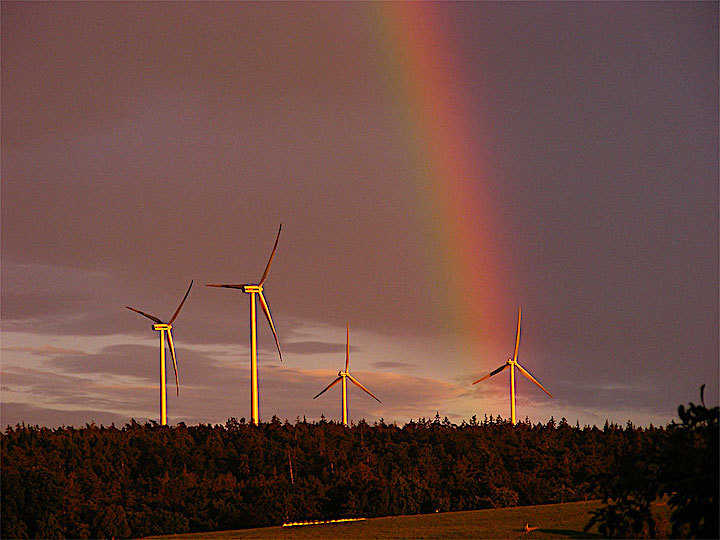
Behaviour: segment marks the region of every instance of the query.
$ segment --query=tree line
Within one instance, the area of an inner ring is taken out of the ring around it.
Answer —
[[[2,467],[2,538],[42,537],[115,538],[268,526],[290,521],[414,514],[586,500],[606,495],[601,478],[614,478],[620,468],[667,445],[672,429],[606,423],[603,428],[572,426],[565,421],[533,424],[526,420],[514,426],[500,418],[471,419],[458,425],[438,416],[399,425],[361,421],[347,428],[336,422],[281,421],[277,418],[257,426],[231,418],[224,425],[166,426],[132,421],[121,428],[91,425],[53,429],[22,425],[8,428],[0,435]]]

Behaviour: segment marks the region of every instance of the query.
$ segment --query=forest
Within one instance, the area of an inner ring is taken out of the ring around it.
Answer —
[[[603,498],[609,502],[606,514],[594,516],[601,527],[623,515],[624,508],[611,502],[623,499],[623,486],[616,481],[619,470],[658,475],[657,462],[669,451],[687,445],[701,452],[715,452],[700,472],[706,484],[712,481],[717,494],[717,441],[703,431],[698,442],[696,426],[681,424],[646,428],[606,423],[604,428],[572,426],[565,421],[533,424],[527,420],[514,425],[500,418],[471,419],[458,425],[438,416],[401,425],[361,421],[348,427],[323,419],[313,424],[299,418],[293,423],[275,418],[258,426],[231,418],[224,425],[168,426],[133,421],[120,428],[93,425],[53,429],[22,425],[7,428],[1,436],[2,478],[2,538],[115,538],[268,526],[290,521],[430,513]],[[607,536],[649,531],[647,524],[639,523],[634,528],[604,528]]]

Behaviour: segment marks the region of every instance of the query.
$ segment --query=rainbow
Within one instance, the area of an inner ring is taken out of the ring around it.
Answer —
[[[417,196],[423,203],[433,229],[433,257],[442,260],[437,269],[438,279],[445,289],[441,301],[450,302],[454,325],[466,339],[472,353],[487,353],[490,340],[495,337],[508,303],[504,282],[499,274],[501,251],[504,245],[501,232],[495,228],[494,198],[489,172],[490,160],[484,156],[477,127],[469,123],[477,113],[471,113],[467,99],[457,81],[463,81],[458,55],[451,48],[452,39],[443,23],[442,5],[433,3],[391,2],[375,4],[384,39],[384,48],[390,52],[384,76],[399,108],[399,120],[407,122],[414,141]]]

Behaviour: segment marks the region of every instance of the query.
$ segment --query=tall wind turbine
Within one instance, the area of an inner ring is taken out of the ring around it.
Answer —
[[[348,378],[357,386],[379,402],[381,401],[349,373],[349,322],[347,326],[346,353],[346,362],[345,371],[340,371],[337,378],[328,386],[312,399],[315,399],[339,382],[342,381],[342,413],[343,423],[346,427],[348,425],[347,416],[347,380]]]
[[[515,367],[526,377],[540,387],[550,398],[552,395],[527,371],[517,362],[518,353],[521,331],[521,308],[519,308],[516,338],[514,356],[508,359],[505,364],[473,383],[473,385],[501,372],[510,366],[510,381],[511,403],[511,416],[512,424],[516,425],[515,392],[515,375],[514,371]]]
[[[257,373],[256,299],[258,299],[272,331],[281,361],[282,361],[282,356],[278,339],[275,328],[268,305],[263,293],[263,285],[267,277],[279,240],[282,224],[280,224],[275,243],[265,270],[258,284],[208,284],[209,287],[218,287],[235,289],[239,289],[250,296],[251,364],[251,419],[253,424],[258,425],[259,421],[259,407]]]
[[[156,323],[152,326],[153,330],[160,332],[160,391],[161,401],[160,405],[161,413],[161,425],[167,425],[166,400],[166,384],[165,361],[165,335],[167,334],[168,343],[172,358],[175,374],[177,395],[179,396],[179,382],[174,345],[171,332],[172,324],[179,314],[188,295],[193,284],[192,279],[189,287],[176,311],[167,323],[154,316],[129,306],[125,307],[150,319]]]

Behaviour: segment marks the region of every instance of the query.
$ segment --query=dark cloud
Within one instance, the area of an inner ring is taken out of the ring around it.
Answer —
[[[376,368],[382,369],[399,370],[406,370],[414,368],[418,366],[405,362],[393,361],[379,361],[377,362],[372,362],[371,365]]]
[[[74,396],[82,390],[87,390],[92,384],[92,380],[84,377],[79,377],[50,372],[44,370],[13,366],[2,368],[2,382],[14,391],[20,388],[43,397],[53,398]]]
[[[76,374],[106,374],[118,376],[129,376],[155,384],[159,377],[159,347],[139,345],[114,345],[102,349],[98,354],[66,355],[47,360],[46,365],[54,369]],[[236,372],[247,368],[248,361],[232,361],[222,363],[202,353],[176,346],[179,379],[182,385],[206,387],[218,384],[234,384]],[[174,386],[174,374],[170,353],[166,349],[166,372],[168,384]]]
[[[301,354],[314,354],[337,353],[344,353],[346,349],[346,345],[343,343],[333,343],[317,341],[301,341],[297,342],[292,342],[283,345],[283,348],[289,352]],[[357,347],[351,346],[351,351],[356,351]]]
[[[86,354],[82,351],[74,349],[67,349],[46,344],[42,346],[38,347],[26,346],[28,347],[3,347],[2,350],[16,352],[24,352],[35,355],[46,356],[52,356],[62,354]]]
[[[117,384],[105,383],[92,379],[62,376],[50,373],[34,372],[36,373],[3,372],[3,379],[11,380],[11,388],[15,396],[38,396],[33,406],[42,407],[47,412],[74,411],[78,409],[93,411],[101,411],[105,414],[128,417],[158,418],[158,402],[159,404],[158,388],[146,385]],[[174,394],[169,393],[168,399],[171,404]],[[57,413],[53,417],[58,418]]]
[[[0,410],[1,424],[3,428],[17,424],[36,425],[54,428],[65,426],[83,427],[87,423],[93,423],[108,426],[114,423],[119,428],[130,420],[124,416],[96,410],[62,410],[38,407],[22,403],[7,402],[2,404],[2,409]],[[138,418],[139,421],[146,420]]]
[[[17,323],[28,322],[30,327],[36,319],[41,317],[49,319],[49,326],[56,318],[75,313],[81,310],[84,300],[75,293],[19,293],[9,290],[3,294],[3,301],[2,318],[6,323],[12,321]]]
[[[159,352],[159,347],[155,348],[147,346],[129,345],[118,345],[104,348],[99,354],[64,355],[46,361],[46,365],[67,373],[84,374],[104,374],[127,375],[137,377],[141,379],[150,380],[157,377],[157,367]]]

